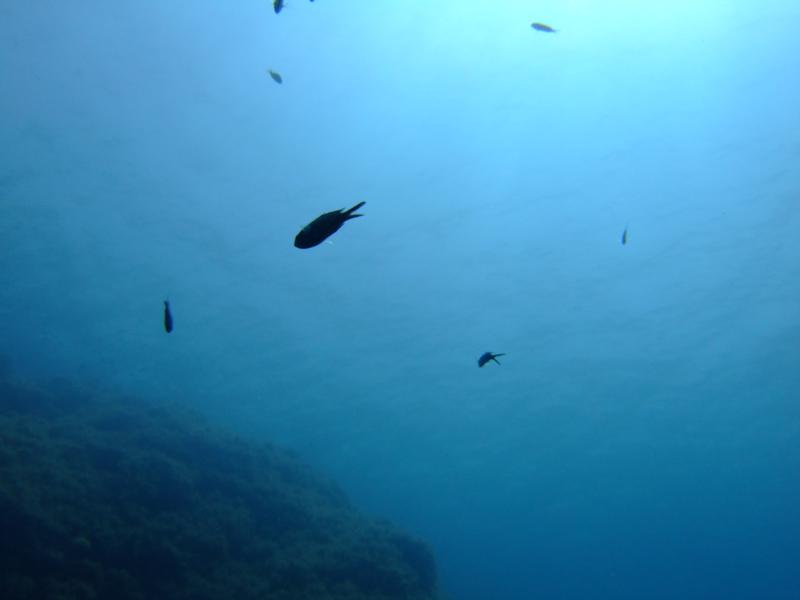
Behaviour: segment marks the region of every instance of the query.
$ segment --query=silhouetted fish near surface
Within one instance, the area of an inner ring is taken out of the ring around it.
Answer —
[[[274,11],[277,15],[284,7],[284,0],[274,0],[273,5]]]
[[[272,70],[273,69],[268,69],[268,73],[273,80],[278,84],[282,84],[283,80],[281,75],[277,72]]]
[[[171,333],[173,329],[173,318],[171,312],[169,301],[165,300],[164,303],[164,328],[167,333]]]
[[[554,33],[558,31],[548,25],[541,23],[535,22],[531,24],[532,28],[538,31]]]
[[[294,239],[294,246],[301,249],[307,249],[318,245],[341,228],[341,227],[347,220],[362,216],[361,214],[354,214],[354,212],[363,206],[366,202],[361,202],[347,210],[342,209],[325,213],[315,219],[301,230]]]
[[[506,353],[498,353],[486,352],[480,356],[478,360],[478,366],[482,367],[490,361],[493,361],[500,365],[500,363],[497,359],[497,357],[504,356]]]
[[[621,241],[622,245],[626,245],[627,243],[628,234],[628,230],[626,226],[622,234]]]

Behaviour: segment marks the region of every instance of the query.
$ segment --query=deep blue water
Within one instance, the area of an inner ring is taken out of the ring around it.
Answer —
[[[790,599],[800,598],[800,35],[800,4],[789,0],[740,1],[482,2],[387,0],[293,0],[276,16],[268,2],[0,0],[0,340],[15,367],[38,378],[63,375],[146,398],[178,400],[199,408],[223,427],[287,446],[339,481],[358,507],[393,521],[433,544],[443,585],[453,599],[607,598]],[[364,214],[316,249],[300,251],[291,245],[299,228],[320,213],[361,202]],[[176,330],[168,337],[160,327],[163,299],[171,300]],[[477,357],[486,350],[508,353],[499,365],[477,368]],[[533,31],[531,21],[550,23],[556,34]],[[282,73],[282,86],[270,79],[268,68]]]

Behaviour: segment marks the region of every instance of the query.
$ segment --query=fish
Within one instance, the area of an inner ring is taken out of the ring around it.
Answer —
[[[272,70],[273,69],[268,69],[268,73],[273,80],[278,84],[282,84],[283,80],[281,75],[277,72]]]
[[[621,241],[622,245],[626,245],[627,243],[628,231],[627,227],[626,227],[623,232],[621,237]]]
[[[170,304],[168,300],[164,300],[164,328],[167,335],[173,331],[173,318],[171,313]]]
[[[558,31],[548,25],[541,23],[535,22],[531,24],[532,28],[538,31],[554,33]]]
[[[273,4],[274,12],[277,14],[281,12],[285,5],[285,1],[283,0],[274,0]],[[311,0],[312,3],[315,0]]]
[[[497,357],[504,356],[506,353],[498,353],[486,352],[480,356],[478,360],[478,366],[482,367],[490,361],[495,361],[498,365],[502,364],[497,360]]]
[[[342,209],[325,213],[316,218],[303,228],[296,236],[294,242],[294,246],[301,249],[306,249],[311,248],[320,244],[341,228],[346,221],[363,215],[354,213],[366,203],[361,202],[347,210]]]

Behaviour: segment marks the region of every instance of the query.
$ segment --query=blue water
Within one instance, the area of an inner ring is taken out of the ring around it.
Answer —
[[[40,377],[66,376],[140,397],[189,403],[226,428],[288,447],[340,482],[357,507],[397,523],[432,544],[442,585],[452,600],[556,598],[800,599],[800,35],[800,4],[791,0],[736,1],[480,2],[388,0],[292,0],[278,16],[267,1],[1,1],[0,6],[0,348],[18,370]],[[316,249],[300,251],[291,244],[299,228],[321,213],[361,202],[365,213]],[[171,300],[176,330],[168,337],[161,328],[162,300]],[[484,351],[505,352],[502,364],[476,368]],[[532,20],[551,24],[556,34],[533,31]],[[270,79],[268,68],[282,73],[282,86]]]

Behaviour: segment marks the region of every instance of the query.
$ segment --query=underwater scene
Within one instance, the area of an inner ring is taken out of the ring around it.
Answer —
[[[0,0],[0,599],[532,600],[800,599],[800,38],[797,0],[638,1],[196,0]]]

